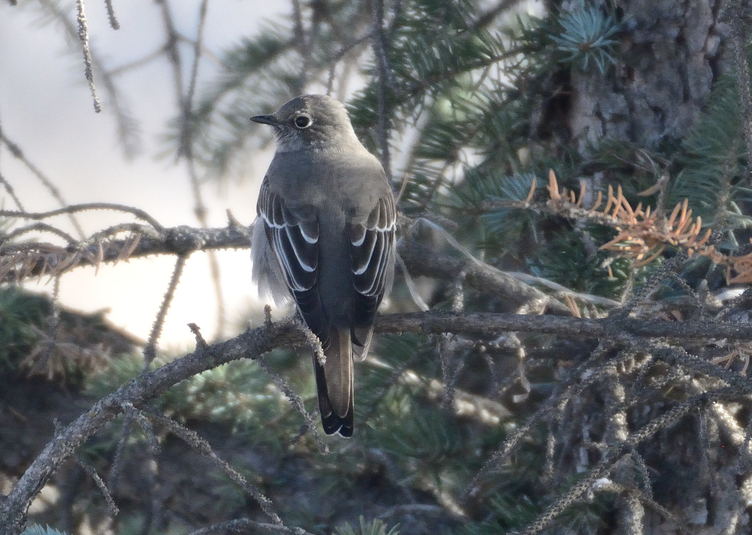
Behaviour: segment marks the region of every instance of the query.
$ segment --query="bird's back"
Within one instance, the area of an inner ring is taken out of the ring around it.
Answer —
[[[332,325],[344,327],[353,325],[352,260],[350,254],[351,245],[348,231],[349,225],[364,223],[380,198],[392,194],[379,161],[359,144],[347,151],[313,151],[309,150],[283,153],[276,156],[269,169],[267,176],[272,191],[284,191],[287,206],[298,213],[315,212],[319,227],[319,245],[318,291],[322,307]]]

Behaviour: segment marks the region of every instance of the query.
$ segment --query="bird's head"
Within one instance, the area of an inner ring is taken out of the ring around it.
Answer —
[[[272,126],[278,142],[278,151],[290,151],[312,149],[322,149],[346,145],[354,141],[357,142],[346,108],[341,102],[325,95],[303,95],[290,100],[274,113],[269,115],[260,115],[251,117],[252,121]]]

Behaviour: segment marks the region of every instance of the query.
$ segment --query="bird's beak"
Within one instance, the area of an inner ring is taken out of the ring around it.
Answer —
[[[250,118],[250,120],[259,123],[271,125],[276,125],[278,122],[274,115],[258,115]]]

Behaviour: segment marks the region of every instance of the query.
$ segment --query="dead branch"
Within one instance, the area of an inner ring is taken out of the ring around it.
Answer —
[[[403,240],[398,249],[400,256],[412,276],[426,276],[448,280],[455,280],[460,273],[464,271],[466,284],[489,294],[493,294],[519,307],[525,305],[531,310],[543,311],[547,310],[562,314],[569,314],[569,309],[547,294],[487,264],[471,262],[464,258],[436,253],[431,248],[416,241]]]
[[[94,80],[91,52],[89,42],[88,25],[85,10],[84,0],[76,0],[77,10],[78,35],[82,45],[82,50],[85,68],[85,76],[90,90],[95,112],[100,113],[102,109],[100,101],[96,91]]]
[[[149,225],[140,225],[134,223],[124,227],[113,228],[113,232],[130,232],[126,238],[116,238],[112,236],[103,236],[92,243],[87,241],[70,243],[66,247],[44,242],[30,242],[6,244],[0,248],[0,282],[19,282],[26,278],[61,274],[79,267],[96,265],[101,262],[112,262],[157,254],[184,255],[197,251],[248,247],[250,243],[250,233],[247,227],[230,226],[223,228],[202,229],[184,226],[174,227],[158,230]]]
[[[728,399],[736,396],[736,392],[731,389],[724,388],[695,396],[676,405],[631,434],[623,441],[610,446],[601,460],[582,478],[566,492],[561,495],[520,533],[527,535],[535,535],[544,529],[567,508],[582,497],[588,490],[592,489],[599,479],[609,474],[616,466],[623,451],[629,446],[636,446],[660,430],[675,424],[691,410],[701,404]]]
[[[752,282],[752,253],[740,256],[722,254],[709,240],[713,229],[703,227],[702,218],[694,217],[686,199],[674,206],[670,213],[639,204],[633,207],[626,198],[620,186],[615,189],[610,185],[605,196],[600,191],[590,208],[584,205],[587,194],[584,181],[578,193],[560,187],[554,173],[550,170],[547,189],[548,200],[544,203],[533,201],[537,183],[532,181],[529,195],[524,201],[489,201],[482,204],[482,210],[486,211],[506,207],[516,207],[559,216],[579,221],[585,221],[615,229],[618,233],[612,240],[604,244],[600,248],[634,260],[637,267],[648,264],[660,256],[667,247],[675,247],[686,252],[688,256],[698,255],[708,257],[713,263],[726,267],[726,279],[729,284]]]

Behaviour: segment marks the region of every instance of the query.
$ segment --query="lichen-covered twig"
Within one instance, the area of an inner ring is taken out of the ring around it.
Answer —
[[[161,333],[168,310],[171,303],[188,256],[182,255],[178,255],[167,289],[163,297],[160,307],[153,324],[146,346],[143,351],[145,363],[147,369],[156,356],[156,346]]]
[[[85,10],[84,0],[76,0],[77,12],[78,36],[81,42],[83,56],[85,69],[85,75],[92,97],[94,109],[96,113],[100,113],[102,109],[101,104],[97,95],[94,79],[91,52],[89,44],[89,40],[87,22]]]

